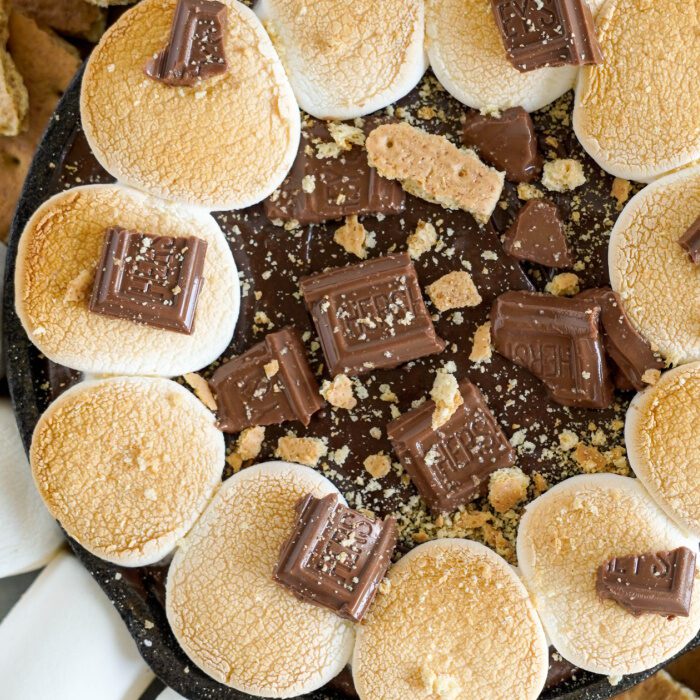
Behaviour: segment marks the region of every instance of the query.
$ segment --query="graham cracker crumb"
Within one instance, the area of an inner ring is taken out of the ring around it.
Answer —
[[[186,373],[183,377],[189,386],[193,389],[196,396],[206,407],[212,411],[217,411],[217,404],[210,387],[207,381],[197,373]]]
[[[629,198],[632,187],[631,181],[616,177],[613,182],[611,188],[611,196],[617,200],[617,209],[621,210]]]
[[[497,512],[502,514],[513,509],[519,503],[525,500],[530,482],[530,478],[517,467],[510,467],[497,470],[490,476],[488,498],[490,503]]]
[[[659,380],[661,376],[661,372],[657,369],[647,369],[643,374],[641,378],[643,382],[652,386],[656,384]]]
[[[426,291],[432,302],[439,311],[443,312],[451,309],[476,306],[481,303],[482,299],[468,272],[464,271],[453,271],[440,278],[427,287]]]
[[[357,400],[353,393],[353,382],[344,374],[339,374],[334,377],[332,381],[325,380],[320,390],[321,395],[332,405],[338,408],[350,410],[354,408],[357,404]]]
[[[435,404],[435,408],[432,415],[432,429],[436,430],[447,422],[452,416],[459,406],[463,404],[463,398],[459,390],[458,383],[454,375],[443,369],[439,369],[436,375],[433,386],[431,390],[431,398]]]
[[[275,358],[268,363],[263,366],[264,371],[267,378],[270,379],[276,375],[279,371],[279,363]]]
[[[517,187],[517,192],[518,198],[524,201],[528,201],[532,199],[544,198],[544,193],[534,185],[527,183],[519,183]]]
[[[537,497],[549,489],[549,484],[545,477],[541,473],[537,472],[533,472],[532,477],[534,497]]]
[[[334,241],[347,251],[362,259],[366,258],[367,254],[366,246],[367,236],[367,232],[363,224],[359,221],[357,216],[353,215],[345,218],[345,224],[336,230],[334,236]]]
[[[408,236],[407,241],[408,250],[409,254],[412,259],[419,259],[421,255],[431,249],[437,241],[437,233],[435,228],[432,223],[419,220],[414,233]]]
[[[315,179],[315,175],[310,174],[304,176],[301,183],[302,185],[302,190],[306,193],[310,194],[314,192],[316,185]]]
[[[476,363],[489,362],[492,357],[491,332],[491,322],[486,322],[478,327],[474,333],[471,352],[469,356],[469,360]]]
[[[573,458],[579,465],[584,472],[589,473],[596,473],[605,471],[607,461],[604,455],[595,447],[586,445],[579,443],[576,447],[573,453]]]
[[[239,435],[233,452],[228,456],[226,460],[232,467],[235,473],[239,471],[243,462],[255,459],[260,453],[265,436],[265,427],[261,426],[255,426],[244,429]]]
[[[560,432],[558,436],[559,441],[561,448],[567,451],[571,450],[578,445],[579,441],[579,437],[572,430],[565,429]]]
[[[549,283],[545,286],[545,291],[556,296],[574,296],[580,292],[580,282],[579,277],[574,273],[566,272],[555,275]]]
[[[83,270],[72,280],[68,284],[64,297],[64,301],[69,302],[82,302],[88,299],[91,293],[94,279],[94,271],[88,270]]]
[[[461,692],[461,688],[455,678],[447,674],[437,673],[425,665],[421,669],[421,680],[425,688],[432,697],[436,697],[440,700],[456,700],[459,696]]]
[[[366,470],[370,474],[375,478],[381,478],[387,475],[391,468],[391,458],[382,452],[375,454],[371,455],[365,459],[363,463]]]
[[[557,192],[564,192],[572,190],[584,184],[586,180],[581,162],[574,159],[558,159],[553,161],[549,161],[544,164],[542,179],[542,183],[547,189]]]
[[[355,126],[344,123],[336,122],[330,122],[328,125],[328,130],[335,143],[342,151],[348,151],[352,149],[353,145],[363,146],[365,142],[365,135],[362,129]]]
[[[279,437],[275,456],[285,461],[297,463],[311,467],[315,467],[321,458],[327,454],[327,448],[321,439],[317,438],[289,436]]]

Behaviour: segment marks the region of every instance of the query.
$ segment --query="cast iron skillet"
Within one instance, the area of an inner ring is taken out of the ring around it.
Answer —
[[[82,68],[59,104],[35,156],[20,199],[12,225],[5,276],[4,323],[8,381],[18,424],[26,449],[30,446],[32,432],[41,413],[48,403],[44,388],[46,361],[28,339],[14,311],[14,271],[18,242],[24,226],[37,207],[55,191],[57,174],[64,154],[79,122],[79,99]],[[69,537],[70,546],[113,603],[126,624],[142,656],[159,678],[189,699],[234,700],[250,700],[250,696],[219,684],[193,665],[179,647],[167,624],[162,593],[168,562],[139,569],[139,576],[132,570],[112,565],[93,556]],[[593,700],[610,697],[649,676],[653,671],[626,677],[614,688],[606,678],[578,670],[575,677],[543,692],[542,699]],[[327,688],[302,697],[312,700],[343,700],[349,697],[341,688]],[[700,645],[700,634],[688,647]]]

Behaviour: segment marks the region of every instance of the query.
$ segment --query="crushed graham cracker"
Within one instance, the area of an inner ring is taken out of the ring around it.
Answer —
[[[275,456],[285,461],[297,463],[311,467],[315,467],[321,458],[327,454],[327,447],[321,439],[308,437],[297,437],[289,434],[288,436],[280,437],[275,452]]]
[[[217,404],[207,380],[195,373],[187,373],[182,377],[193,390],[198,399],[208,408],[212,411],[217,411]]]
[[[261,426],[255,426],[244,429],[239,435],[233,452],[228,456],[226,460],[232,467],[234,472],[238,472],[245,461],[252,460],[256,458],[260,453],[265,436],[265,427]]]
[[[544,197],[544,193],[534,185],[529,183],[519,183],[517,187],[517,195],[520,200],[527,201]]]
[[[387,475],[391,468],[391,461],[390,457],[382,452],[368,456],[364,461],[363,464],[368,473],[375,478],[381,478]]]
[[[616,177],[613,181],[610,192],[611,196],[617,200],[617,209],[620,210],[624,207],[624,204],[628,201],[632,187],[632,183],[628,180]]]
[[[566,272],[555,275],[549,283],[545,286],[545,291],[556,296],[574,296],[580,292],[580,282],[579,277],[574,273]]]
[[[463,398],[460,391],[458,383],[454,375],[442,368],[437,371],[433,386],[431,390],[431,398],[435,404],[435,408],[432,415],[432,429],[436,430],[446,423],[452,416],[459,406],[463,404]]]
[[[325,379],[320,390],[321,395],[333,406],[343,409],[352,410],[357,404],[357,400],[354,395],[353,390],[353,382],[344,374],[338,374],[330,381]]]
[[[353,254],[362,260],[367,257],[367,240],[368,232],[356,215],[346,217],[345,224],[337,229],[334,234],[334,241],[342,247],[349,253]]]
[[[647,369],[642,375],[641,379],[645,383],[653,386],[658,382],[661,376],[660,370],[656,369]]]
[[[352,149],[353,145],[364,146],[366,137],[363,130],[355,126],[346,123],[338,122],[329,122],[327,126],[329,134],[337,146],[343,151],[348,151]]]
[[[486,322],[478,327],[474,333],[471,352],[469,356],[469,360],[476,363],[489,362],[492,357],[491,330],[491,322]]]
[[[527,490],[530,484],[530,478],[520,469],[516,467],[506,467],[498,470],[491,474],[489,484],[488,499],[495,511],[501,514],[511,510],[527,497]]]
[[[270,379],[276,375],[279,371],[279,363],[275,358],[268,363],[263,366],[264,371],[267,378]]]
[[[556,192],[564,192],[576,189],[585,183],[586,179],[581,162],[575,159],[558,159],[545,163],[543,168],[542,183],[548,190]]]
[[[479,305],[482,299],[469,273],[465,271],[453,271],[443,276],[428,286],[426,291],[434,306],[441,312],[457,308],[472,307]]]
[[[64,301],[69,302],[82,302],[88,299],[91,293],[95,274],[93,270],[83,270],[72,280],[68,283],[64,297]]]
[[[415,232],[408,236],[407,241],[408,250],[409,254],[412,259],[419,259],[421,255],[428,251],[434,246],[437,241],[437,233],[435,228],[432,223],[419,220],[416,226]]]

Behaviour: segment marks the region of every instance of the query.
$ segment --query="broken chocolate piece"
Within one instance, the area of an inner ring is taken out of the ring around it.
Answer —
[[[48,383],[49,395],[52,401],[59,397],[63,393],[83,380],[84,376],[83,373],[53,362],[47,359],[46,362],[46,371]]]
[[[586,0],[491,0],[493,12],[509,60],[518,71],[525,72],[548,66],[599,64],[603,61],[602,52],[597,39],[593,19]]]
[[[600,308],[584,300],[571,299],[530,292],[507,292],[496,299],[491,310],[492,337],[497,351],[518,365],[524,367],[544,382],[551,399],[563,405],[587,408],[603,408],[609,406],[613,397],[613,387],[605,356],[601,333],[599,328]]]
[[[597,288],[584,291],[577,295],[577,299],[588,300],[601,308],[600,319],[603,330],[603,342],[606,351],[623,377],[615,382],[620,389],[630,385],[639,392],[649,385],[641,379],[646,371],[652,369],[662,370],[666,367],[664,361],[654,354],[648,342],[633,326],[625,311],[620,295],[608,288]]]
[[[323,407],[323,401],[319,394],[318,386],[309,367],[299,333],[294,328],[285,328],[277,332],[268,334],[263,341],[250,348],[247,352],[225,363],[215,371],[210,381],[211,388],[216,396],[219,414],[219,426],[222,431],[236,433],[253,426],[266,426],[296,420],[308,426],[311,416]]]
[[[196,237],[151,236],[147,234],[117,227],[105,230],[102,256],[98,265],[89,308],[92,312],[123,319],[127,319],[155,327],[187,334],[193,331],[197,301],[204,281],[203,272],[207,243]]]
[[[515,219],[505,235],[504,248],[507,253],[519,260],[526,260],[554,268],[567,268],[572,266],[573,260],[568,245],[563,222],[556,204],[546,199],[533,199],[526,203],[518,212]]]
[[[599,567],[596,580],[596,591],[601,599],[609,599],[618,603],[635,616],[645,613],[654,613],[671,617],[689,615],[696,568],[696,554],[686,547],[680,547],[675,550],[614,558]]]
[[[423,300],[415,269],[407,253],[399,253],[332,270],[302,279],[301,290],[317,331],[331,376],[339,374],[358,375],[379,368],[391,368],[417,358],[441,352],[446,344],[437,335]]]
[[[326,123],[316,119],[303,129],[298,154],[288,176],[278,190],[265,201],[265,211],[268,219],[295,220],[304,225],[342,218],[350,215],[379,214],[390,215],[400,213],[405,209],[405,193],[399,183],[379,176],[376,170],[368,165],[366,151],[361,145],[355,144],[348,150],[344,150],[336,157],[318,157],[317,145],[334,143]],[[364,130],[367,134],[379,122],[370,118],[365,120]]]
[[[535,181],[542,170],[543,161],[538,149],[538,145],[533,123],[527,111],[520,106],[503,111],[499,117],[472,112],[465,116],[462,140],[465,145],[475,148],[482,159],[499,170],[504,171],[507,180],[518,183]]]
[[[678,240],[679,245],[687,252],[691,261],[695,264],[700,264],[700,215],[682,236]]]
[[[299,517],[292,535],[282,548],[279,561],[274,573],[274,579],[289,589],[300,599],[332,610],[341,617],[357,622],[361,620],[369,607],[388,568],[397,538],[397,526],[393,517],[382,521],[372,519],[340,503],[337,494],[331,494],[320,499],[308,495],[296,505]]]
[[[515,464],[515,453],[478,388],[467,380],[461,380],[459,387],[463,402],[446,423],[436,430],[432,430],[432,416],[435,406],[434,401],[428,401],[402,415],[387,425],[387,433],[402,464],[430,508],[435,511],[450,511],[484,493],[491,473],[500,468]]]
[[[166,48],[147,61],[145,68],[146,75],[170,86],[194,86],[199,82],[224,73],[228,68],[224,47],[224,35],[227,18],[227,8],[223,3],[212,0],[178,0]]]

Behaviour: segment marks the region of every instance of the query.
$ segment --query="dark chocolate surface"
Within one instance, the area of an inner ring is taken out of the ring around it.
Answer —
[[[546,466],[545,473],[552,483],[579,471],[574,462],[561,460],[553,450],[559,429],[573,429],[588,443],[594,425],[603,428],[622,416],[628,400],[618,394],[616,409],[601,411],[562,408],[548,401],[542,383],[495,354],[490,364],[476,367],[465,361],[474,329],[486,319],[493,298],[507,289],[543,288],[551,273],[532,265],[525,268],[532,282],[516,264],[502,255],[498,235],[507,229],[520,203],[514,187],[507,184],[502,208],[497,208],[492,227],[480,229],[467,214],[447,211],[408,196],[404,230],[396,230],[396,221],[367,219],[365,224],[378,235],[374,256],[401,245],[419,218],[444,221],[440,231],[449,247],[472,264],[472,273],[485,301],[480,307],[462,310],[462,324],[452,323],[450,313],[436,319],[437,332],[451,344],[444,358],[432,358],[384,372],[380,383],[390,382],[404,409],[429,392],[434,376],[430,371],[445,359],[457,360],[459,377],[469,376],[483,391],[507,436],[515,435],[518,464],[528,472]],[[296,259],[304,274],[352,261],[332,240],[333,224],[290,232],[268,223],[260,205],[238,214],[217,214],[228,236],[245,285],[240,318],[228,357],[246,350],[270,331],[255,322],[256,311],[265,309],[278,330],[286,322],[312,333],[311,322],[302,304],[284,305],[297,289]],[[52,193],[73,185],[112,180],[95,163],[77,126],[78,81],[67,94],[37,156],[18,209],[9,248],[4,315],[10,385],[20,428],[28,448],[34,425],[51,398],[45,360],[28,341],[13,309],[13,263],[21,230],[36,207]],[[94,558],[73,541],[71,546],[113,601],[147,662],[163,680],[187,698],[228,700],[248,697],[216,683],[192,665],[178,646],[164,616],[164,584],[169,562],[135,569],[120,568]],[[575,157],[583,160],[589,182],[573,194],[552,194],[569,226],[575,261],[586,261],[581,271],[582,288],[607,284],[607,235],[617,215],[615,200],[609,194],[612,180],[584,155],[570,130],[570,94],[548,111],[534,115],[542,152],[549,157]],[[377,399],[371,386],[368,398],[359,402],[368,409],[354,427],[340,414],[341,425],[335,426],[328,408],[315,416],[305,434],[330,435],[331,446],[348,443],[354,457],[328,474],[348,496],[353,494],[352,481],[363,473],[362,460],[371,440],[371,453],[390,448],[384,434],[380,439],[368,438],[368,428],[388,422],[391,405]],[[626,677],[614,689],[606,679],[578,671],[573,679],[569,670],[556,663],[542,698],[593,699],[611,696],[650,674]],[[421,125],[428,130],[450,134],[456,144],[459,140],[459,117],[465,109],[437,90],[431,77],[403,101],[414,115],[418,105],[439,102],[449,116],[449,125],[430,119]],[[393,472],[382,481],[384,491],[367,501],[380,515],[397,508],[404,531],[403,548],[410,547],[413,540],[400,506],[403,500],[414,504],[417,499],[413,487]],[[430,283],[449,270],[448,259],[428,253],[416,264],[421,284]],[[351,695],[348,674],[342,674],[328,687],[307,697],[314,700],[339,699]],[[287,431],[285,426],[269,430],[264,457],[270,457],[277,437]],[[622,433],[612,431],[603,450],[622,445]],[[505,390],[510,381],[516,381],[523,400]],[[312,355],[314,368],[322,360],[319,348]],[[278,269],[269,279],[262,275],[269,269]],[[425,525],[429,535],[436,534],[433,525]],[[529,438],[544,435],[545,441]]]

